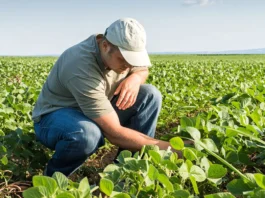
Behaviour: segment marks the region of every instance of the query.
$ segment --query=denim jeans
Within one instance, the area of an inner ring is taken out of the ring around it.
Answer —
[[[35,131],[37,140],[47,147],[56,151],[48,162],[46,171],[46,175],[51,176],[56,170],[68,176],[81,166],[89,156],[93,154],[99,147],[104,145],[104,136],[100,128],[95,122],[84,115],[81,111],[74,108],[62,108],[60,109],[42,116],[40,121],[34,124]],[[119,96],[115,96],[111,101],[112,104],[119,118],[121,125],[128,128],[135,130],[154,138],[158,115],[161,109],[162,98],[160,93],[153,85],[143,84],[140,88],[135,104],[131,107],[125,110],[120,110],[115,106]]]

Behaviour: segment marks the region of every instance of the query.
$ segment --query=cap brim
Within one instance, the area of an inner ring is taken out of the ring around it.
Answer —
[[[125,50],[125,49],[118,47],[121,53],[124,58],[130,65],[135,66],[144,66],[149,67],[151,66],[151,62],[150,61],[149,56],[146,50],[138,52]]]

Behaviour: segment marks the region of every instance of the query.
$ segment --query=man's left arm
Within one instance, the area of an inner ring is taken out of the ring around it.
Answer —
[[[135,103],[140,87],[141,84],[144,84],[148,76],[149,72],[147,67],[142,67],[144,68],[135,68],[137,69],[131,71],[128,77],[123,80],[118,87],[115,92],[114,95],[120,94],[117,102],[116,105],[119,109],[124,110],[130,107]]]
[[[147,67],[145,67],[145,69],[140,70],[136,70],[130,73],[128,77],[132,76],[133,75],[139,76],[141,80],[141,84],[144,84],[146,81],[149,74],[149,71]]]

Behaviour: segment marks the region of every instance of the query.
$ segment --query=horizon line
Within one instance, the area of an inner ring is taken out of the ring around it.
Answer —
[[[203,54],[219,54],[217,55],[224,54],[233,54],[237,55],[248,54],[265,54],[265,48],[254,48],[250,49],[234,50],[230,50],[212,51],[170,51],[152,52],[148,52],[149,55],[156,54],[176,54],[185,55],[192,54],[190,55]],[[62,54],[34,54],[20,55],[22,54],[8,55],[0,54],[0,56],[22,56],[26,57],[33,56],[44,56],[57,57],[61,55]]]

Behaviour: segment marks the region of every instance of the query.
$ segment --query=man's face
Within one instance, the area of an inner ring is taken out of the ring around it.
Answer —
[[[121,74],[125,72],[131,68],[132,68],[132,66],[126,62],[122,55],[118,49],[114,50],[111,50],[111,46],[108,44],[104,45],[104,42],[103,45],[103,50],[101,54],[103,62],[108,69],[112,70],[117,73]]]

